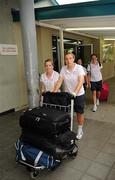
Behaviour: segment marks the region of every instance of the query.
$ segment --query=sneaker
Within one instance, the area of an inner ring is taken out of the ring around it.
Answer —
[[[97,107],[98,106],[94,105],[92,111],[95,112],[97,111]]]
[[[83,131],[82,131],[76,135],[76,139],[79,140],[81,139],[83,135]]]
[[[99,103],[99,99],[96,100],[96,105],[97,105],[101,104]]]

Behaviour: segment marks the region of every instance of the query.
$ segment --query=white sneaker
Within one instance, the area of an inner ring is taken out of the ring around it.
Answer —
[[[76,135],[76,139],[79,140],[81,139],[83,135],[83,131],[82,131]]]
[[[92,111],[95,112],[97,111],[97,107],[98,106],[94,105]]]
[[[99,103],[99,99],[96,100],[96,105],[97,105],[101,104]]]

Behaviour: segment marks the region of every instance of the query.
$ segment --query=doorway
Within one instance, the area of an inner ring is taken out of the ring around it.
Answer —
[[[86,68],[90,60],[90,56],[93,52],[93,44],[82,44],[82,41],[81,40],[77,40],[66,38],[64,38],[64,53],[69,52],[70,52],[74,53],[75,57],[75,61],[77,61],[78,58],[81,58],[83,62],[83,64]],[[61,67],[60,52],[60,38],[56,36],[52,36],[52,51],[53,55],[54,69],[55,70],[59,72]]]
[[[87,67],[87,66],[90,61],[90,57],[93,52],[93,44],[82,44],[80,45],[76,45],[76,50],[77,58],[81,58],[83,62],[83,65]]]

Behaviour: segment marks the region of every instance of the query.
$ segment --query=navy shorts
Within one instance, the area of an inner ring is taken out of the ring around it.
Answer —
[[[84,112],[84,107],[85,99],[85,95],[80,95],[82,96],[76,96],[76,98],[74,100],[74,109],[76,113],[78,113],[83,114]]]
[[[93,82],[91,82],[91,91],[96,91],[94,90],[98,91],[101,91],[102,87],[102,79],[101,81]]]

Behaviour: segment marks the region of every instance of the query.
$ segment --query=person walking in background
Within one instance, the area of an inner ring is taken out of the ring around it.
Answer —
[[[82,66],[78,65],[79,64],[74,63],[75,57],[73,53],[67,53],[65,56],[65,63],[66,65],[61,68],[59,79],[55,87],[54,88],[53,92],[57,92],[58,90],[61,86],[63,81],[64,81],[65,89],[64,91],[70,93],[75,97],[74,102],[74,107],[76,114],[76,118],[78,122],[78,129],[76,137],[77,139],[81,139],[83,135],[83,131],[82,129],[84,122],[84,114],[83,116],[84,110],[84,100],[85,102],[84,93],[85,93],[84,90],[83,86],[84,76],[85,74],[83,69]]]
[[[49,91],[52,91],[53,90],[55,85],[57,82],[59,77],[59,73],[55,71],[54,72],[54,68],[53,61],[50,59],[46,59],[48,60],[45,60],[44,64],[45,72],[42,74],[41,75],[40,82],[41,86],[40,84],[41,88],[41,93]]]
[[[97,105],[99,105],[99,102],[100,92],[102,88],[102,74],[101,72],[102,66],[99,61],[98,62],[97,56],[96,54],[92,54],[91,57],[91,61],[87,68],[88,73],[88,77],[89,87],[91,87],[92,94],[93,104],[93,109],[92,109],[94,113],[97,109]]]
[[[81,65],[83,68],[85,74],[84,79],[83,86],[86,93],[86,88],[88,88],[88,83],[87,70],[83,65],[82,59],[80,58],[77,59],[77,64]]]

